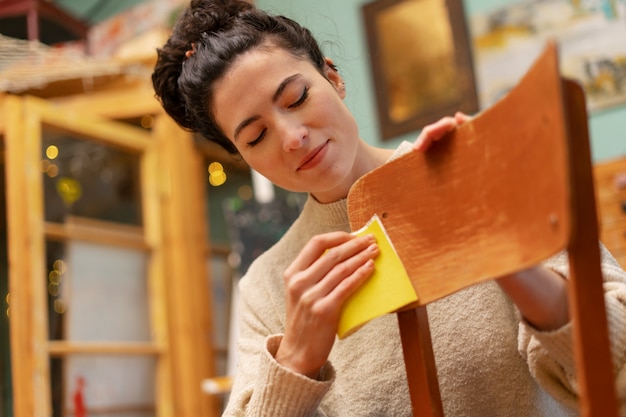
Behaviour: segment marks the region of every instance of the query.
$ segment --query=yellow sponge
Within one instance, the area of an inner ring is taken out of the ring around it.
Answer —
[[[375,270],[372,275],[344,304],[341,315],[337,335],[341,338],[347,337],[369,321],[385,314],[394,312],[418,299],[417,295],[405,269],[394,248],[378,216],[374,215],[363,228],[353,233],[358,236],[373,234],[376,238],[381,253],[375,258]]]

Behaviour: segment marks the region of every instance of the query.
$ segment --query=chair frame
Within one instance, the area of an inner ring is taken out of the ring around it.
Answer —
[[[579,85],[560,76],[557,44],[551,41],[517,86],[497,103],[451,133],[450,137],[436,143],[425,153],[412,152],[386,164],[364,176],[355,183],[348,196],[348,210],[352,228],[356,230],[374,214],[379,215],[408,272],[419,298],[417,303],[397,313],[413,412],[415,416],[444,416],[429,328],[426,305],[466,287],[532,266],[565,249],[569,258],[569,304],[573,327],[573,340],[579,391],[579,408],[582,417],[617,417],[617,404],[603,291],[597,218],[584,93]],[[463,250],[465,239],[480,244],[491,261],[485,262]],[[447,273],[446,279],[434,279]]]

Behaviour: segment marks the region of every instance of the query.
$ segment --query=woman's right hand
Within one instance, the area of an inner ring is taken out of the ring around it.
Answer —
[[[334,342],[342,306],[346,300],[372,273],[374,269],[373,259],[380,253],[373,235],[356,237],[344,232],[332,232],[313,237],[305,246],[285,272],[284,277],[286,292],[286,319],[284,335],[275,357],[280,364],[294,371],[315,379],[320,369],[327,361]]]

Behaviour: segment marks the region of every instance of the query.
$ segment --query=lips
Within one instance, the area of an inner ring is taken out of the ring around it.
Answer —
[[[310,169],[318,165],[323,159],[329,141],[327,140],[326,142],[319,146],[314,149],[305,156],[300,162],[300,163],[295,171],[300,171]]]

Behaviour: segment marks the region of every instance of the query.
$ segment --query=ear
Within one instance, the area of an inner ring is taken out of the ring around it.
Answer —
[[[325,74],[324,74],[329,81],[335,88],[339,94],[342,99],[344,99],[346,95],[345,84],[342,77],[339,74],[331,59],[329,58],[325,58]]]

